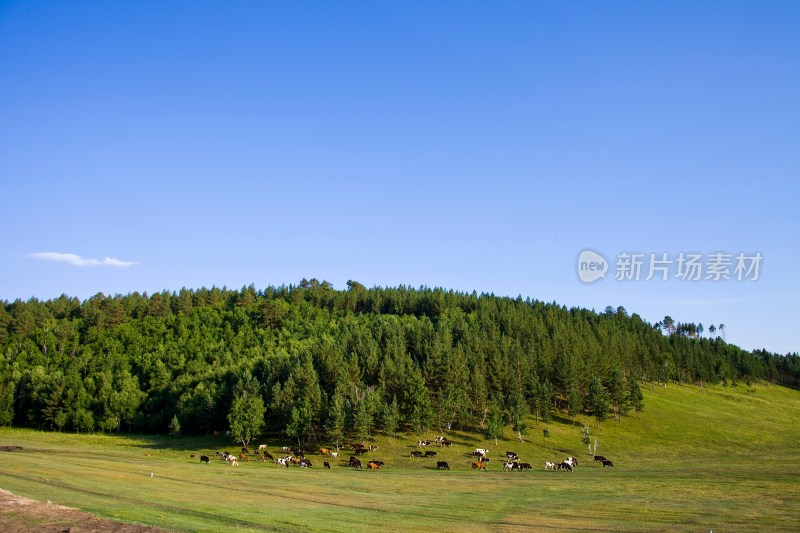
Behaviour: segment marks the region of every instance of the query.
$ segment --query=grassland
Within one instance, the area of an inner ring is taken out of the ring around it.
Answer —
[[[455,443],[451,449],[438,449],[436,459],[411,459],[418,436],[375,437],[379,449],[368,456],[385,461],[387,466],[378,472],[349,470],[345,461],[332,461],[332,470],[321,469],[322,457],[313,453],[314,469],[280,468],[273,464],[251,462],[232,467],[214,459],[208,466],[189,456],[239,448],[222,437],[186,438],[62,434],[13,429],[0,429],[0,445],[21,445],[24,450],[5,454],[0,462],[0,487],[24,496],[87,510],[103,517],[183,531],[431,531],[510,531],[514,530],[593,531],[800,531],[800,392],[761,384],[753,389],[670,385],[667,389],[645,386],[646,412],[606,423],[599,431],[591,422],[592,438],[598,437],[598,452],[614,460],[615,468],[603,468],[593,463],[581,441],[580,426],[562,418],[550,424],[550,438],[545,442],[541,427],[532,429],[524,443],[513,439],[488,442],[478,435],[453,431],[446,434]],[[499,456],[510,449],[535,466],[533,472],[502,472]],[[489,447],[495,460],[486,472],[470,471],[468,454],[474,447]],[[571,454],[582,460],[575,472],[544,472],[543,461],[561,460]],[[436,471],[436,460],[448,460],[452,471]],[[273,454],[288,442],[266,441]]]

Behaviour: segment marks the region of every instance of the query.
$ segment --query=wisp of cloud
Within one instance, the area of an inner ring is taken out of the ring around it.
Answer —
[[[109,266],[126,268],[138,264],[135,262],[125,261],[118,259],[107,257],[101,260],[93,258],[84,258],[76,254],[70,253],[48,252],[29,253],[31,258],[47,261],[65,262],[77,266]]]

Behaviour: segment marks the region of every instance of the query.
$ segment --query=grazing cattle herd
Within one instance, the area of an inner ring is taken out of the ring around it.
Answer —
[[[314,451],[305,448],[284,446],[282,450],[283,455],[276,458],[269,452],[266,444],[260,444],[252,454],[246,447],[242,447],[238,456],[227,451],[218,451],[213,454],[232,466],[239,466],[239,462],[250,462],[250,458],[262,462],[269,462],[287,468],[294,466],[302,468],[313,468],[313,463],[305,455]],[[352,452],[347,463],[340,465],[355,470],[363,470],[362,461],[357,457],[377,450],[378,446],[354,443],[348,448]],[[490,449],[476,448],[471,452],[464,455],[470,459],[466,462],[472,470],[488,471]],[[506,451],[503,457],[502,471],[531,471],[534,467],[529,463],[520,461],[520,455],[513,451]],[[544,466],[545,471],[574,471],[578,465],[578,459],[571,456],[560,462],[545,461]],[[441,447],[449,448],[453,443],[445,437],[437,436],[433,442],[429,440],[418,440],[416,447],[423,448],[436,444]],[[318,448],[316,452],[325,459],[339,459],[341,446]],[[433,450],[411,450],[410,458],[420,459],[437,457],[438,452]],[[365,463],[370,472],[379,470],[387,464],[380,460],[369,460]],[[601,455],[593,455],[594,462],[601,464],[603,468],[615,466],[612,461]],[[448,461],[437,461],[436,470],[451,470]],[[207,455],[200,455],[200,462],[210,464],[211,457]],[[331,469],[331,463],[327,460],[323,462],[323,469]],[[196,458],[197,454],[192,454],[190,458]]]

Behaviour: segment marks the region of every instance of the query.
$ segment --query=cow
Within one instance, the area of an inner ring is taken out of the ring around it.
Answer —
[[[320,454],[325,455],[329,455],[331,452],[331,450],[327,448],[320,448],[319,451]]]
[[[514,470],[517,466],[517,462],[508,461],[504,463],[503,470],[503,471]]]
[[[330,469],[331,467],[329,463],[330,462],[325,461],[323,464],[324,469]]]
[[[200,457],[200,461],[201,463],[205,462],[206,464],[210,464],[210,460],[208,456],[204,455],[201,455]]]
[[[601,455],[595,455],[594,457],[594,461],[597,462],[601,462],[608,459],[605,457]]]
[[[374,471],[379,469],[382,464],[381,462],[371,461],[369,462],[368,463],[368,467],[369,469]]]
[[[284,466],[288,468],[290,463],[289,460],[291,458],[287,458],[285,457],[283,458],[279,458],[276,460],[276,464],[280,466]]]
[[[441,438],[443,439],[440,442],[440,446],[449,447],[452,445],[452,442],[445,438]]]
[[[572,471],[574,467],[573,466],[570,462],[563,462],[558,465],[559,470],[567,470],[571,472]]]
[[[362,464],[361,463],[358,459],[354,459],[353,461],[352,459],[350,466],[353,468],[357,469],[361,469],[362,468]]]
[[[487,463],[491,460],[489,458],[485,457],[478,457],[478,461],[482,463]]]
[[[472,454],[475,457],[483,457],[487,455],[488,455],[488,449],[475,449]]]
[[[262,455],[262,460],[270,460],[270,461],[274,460],[273,456],[267,451],[265,450]]]
[[[437,461],[437,469],[440,470],[449,470],[449,466],[447,462],[445,461]]]
[[[437,454],[437,452],[435,451],[426,451],[424,455],[424,457],[435,457]]]
[[[507,451],[505,455],[508,460],[518,460],[518,454],[512,451]]]
[[[366,445],[362,443],[352,443],[349,449],[353,451],[359,448],[366,448]]]
[[[611,460],[605,459],[603,459],[602,462],[603,467],[610,466],[608,467],[612,467],[614,466]]]
[[[332,458],[338,458],[339,454],[338,452],[331,452],[330,454]]]
[[[239,460],[246,462],[249,462],[248,455],[247,457],[246,453],[241,453],[239,457]]]
[[[360,455],[361,455],[368,452],[368,449],[366,448],[357,448],[353,450],[355,454]]]
[[[578,462],[576,458],[574,457],[568,457],[564,462],[570,463],[573,468],[577,467],[578,466]]]
[[[266,450],[267,449],[267,445],[265,444],[260,444],[258,447],[258,451]]]
[[[476,461],[471,463],[471,466],[473,470],[477,469],[478,470],[486,470],[486,464],[482,462]]]
[[[555,471],[557,466],[555,463],[549,462],[545,462],[545,470],[550,470]]]
[[[528,471],[532,470],[532,466],[528,463],[517,463],[518,465],[517,469],[522,470]]]
[[[231,461],[231,466],[238,466],[239,464],[238,460],[235,457],[231,456],[232,457],[233,457]]]
[[[241,450],[241,452],[246,454],[249,453],[250,453],[248,449],[246,447],[242,447]]]
[[[302,459],[299,464],[300,464],[300,467],[304,468],[308,468],[313,467],[313,465],[311,461],[307,459]]]
[[[377,450],[378,448],[378,446],[376,445],[370,445],[368,448],[369,451],[372,452]]]
[[[423,457],[423,455],[421,451],[412,451],[410,455],[410,457],[415,458],[419,458]]]
[[[417,446],[418,447],[423,447],[427,446],[431,444],[431,441],[429,440],[419,440]]]

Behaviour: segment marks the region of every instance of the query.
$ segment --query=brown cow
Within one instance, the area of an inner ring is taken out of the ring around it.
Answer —
[[[331,450],[327,448],[320,448],[319,452],[323,455],[329,455],[331,452]]]
[[[472,462],[472,469],[485,470],[486,470],[486,463],[477,461],[476,462]]]

